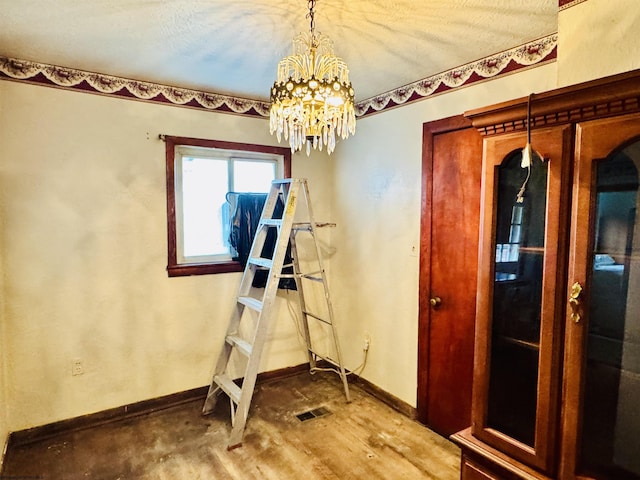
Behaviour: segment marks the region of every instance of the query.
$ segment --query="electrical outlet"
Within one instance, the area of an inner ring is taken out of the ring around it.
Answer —
[[[82,375],[84,372],[83,364],[81,359],[77,358],[72,361],[72,374],[73,376]]]
[[[369,350],[370,344],[371,343],[369,335],[365,335],[364,341],[363,344],[363,351],[365,351],[365,352]]]

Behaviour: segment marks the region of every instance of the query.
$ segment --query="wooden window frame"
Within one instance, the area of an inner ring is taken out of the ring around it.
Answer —
[[[229,260],[218,262],[196,263],[178,263],[177,256],[176,210],[175,173],[175,154],[176,146],[185,146],[211,148],[251,152],[258,152],[283,156],[283,178],[291,178],[291,149],[273,146],[241,143],[225,141],[172,136],[164,136],[166,155],[167,240],[168,250],[167,271],[169,277],[241,272],[243,268],[238,261]]]

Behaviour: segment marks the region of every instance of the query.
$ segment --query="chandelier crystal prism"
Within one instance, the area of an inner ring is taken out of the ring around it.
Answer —
[[[289,142],[292,152],[300,151],[305,145],[308,155],[311,147],[321,150],[326,146],[328,154],[332,154],[336,144],[336,136],[344,139],[355,133],[354,91],[349,79],[349,72],[345,62],[333,54],[333,42],[325,35],[315,32],[314,11],[316,0],[309,1],[310,33],[299,33],[293,40],[293,54],[282,59],[278,64],[277,78],[271,90],[270,125],[271,134],[275,133],[279,142],[283,137]]]

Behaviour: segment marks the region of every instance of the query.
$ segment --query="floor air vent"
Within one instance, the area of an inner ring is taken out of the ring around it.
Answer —
[[[327,408],[323,407],[319,407],[314,409],[306,411],[296,415],[297,418],[302,422],[315,418],[325,416],[331,413]]]

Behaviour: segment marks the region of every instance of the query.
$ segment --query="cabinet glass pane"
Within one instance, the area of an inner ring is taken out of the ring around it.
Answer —
[[[498,430],[527,445],[534,446],[539,352],[540,326],[547,181],[548,164],[536,161],[527,180],[528,170],[521,168],[521,153],[516,153],[507,158],[498,169],[498,184],[496,218],[492,329],[487,426]],[[523,202],[517,202],[518,191],[527,182]]]
[[[593,244],[594,248],[592,274],[590,289],[589,322],[583,416],[582,447],[582,470],[591,473],[598,478],[625,479],[640,479],[640,230],[637,214],[639,204],[638,187],[638,168],[640,164],[640,140],[616,154],[596,164],[596,215]]]

